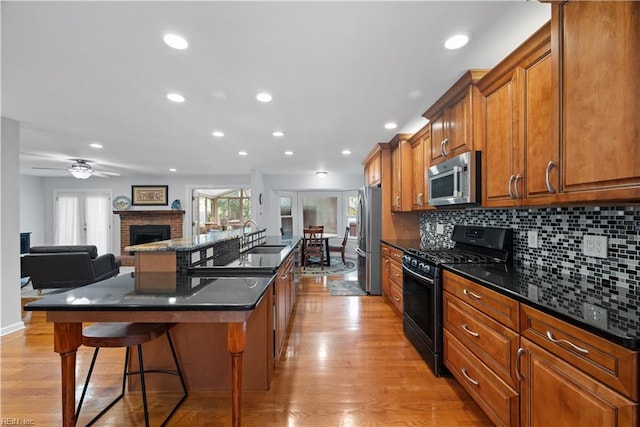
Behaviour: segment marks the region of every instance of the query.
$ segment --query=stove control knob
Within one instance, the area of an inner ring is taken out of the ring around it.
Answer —
[[[418,263],[417,260],[413,259],[411,261],[411,265],[414,267],[416,267]]]
[[[403,255],[403,263],[406,264],[410,264],[410,262],[411,258],[407,255]]]
[[[429,265],[425,263],[420,263],[418,267],[419,269],[420,270],[426,273],[430,272],[431,269]]]

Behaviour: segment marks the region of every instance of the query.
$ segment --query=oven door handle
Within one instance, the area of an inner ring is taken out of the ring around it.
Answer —
[[[434,280],[431,278],[424,276],[421,275],[409,269],[404,265],[403,266],[403,270],[404,272],[421,279],[431,284],[434,284]]]

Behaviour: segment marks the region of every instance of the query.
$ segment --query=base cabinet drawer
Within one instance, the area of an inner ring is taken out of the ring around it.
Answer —
[[[392,283],[390,288],[391,290],[389,299],[393,305],[398,311],[399,313],[403,313],[403,289],[395,283]]]
[[[515,362],[519,344],[519,334],[487,316],[445,291],[443,301],[443,317],[444,327],[457,338],[500,377],[514,388],[518,388],[518,381],[515,369]]]
[[[519,396],[517,392],[497,376],[446,329],[444,333],[444,363],[459,382],[497,426],[519,426]]]
[[[606,427],[625,427],[638,426],[640,421],[638,417],[638,404],[609,388],[530,341],[524,338],[521,340],[524,351],[520,365],[523,378],[520,388],[521,402],[521,426],[531,427],[538,426],[583,426]]]

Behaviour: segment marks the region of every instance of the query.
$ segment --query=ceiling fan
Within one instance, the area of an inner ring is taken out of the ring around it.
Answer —
[[[101,177],[120,176],[120,174],[115,172],[100,171],[94,170],[90,164],[90,160],[78,159],[69,159],[73,161],[72,165],[67,169],[58,168],[38,167],[32,167],[32,169],[49,170],[65,170],[71,174],[74,177],[78,179],[87,179],[93,175]]]

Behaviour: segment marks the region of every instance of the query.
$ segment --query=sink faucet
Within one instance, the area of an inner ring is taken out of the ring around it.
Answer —
[[[252,224],[255,225],[256,229],[258,229],[258,226],[256,222],[252,220],[247,220],[243,225],[243,234],[245,237],[248,233],[245,230],[247,226],[248,225]]]

